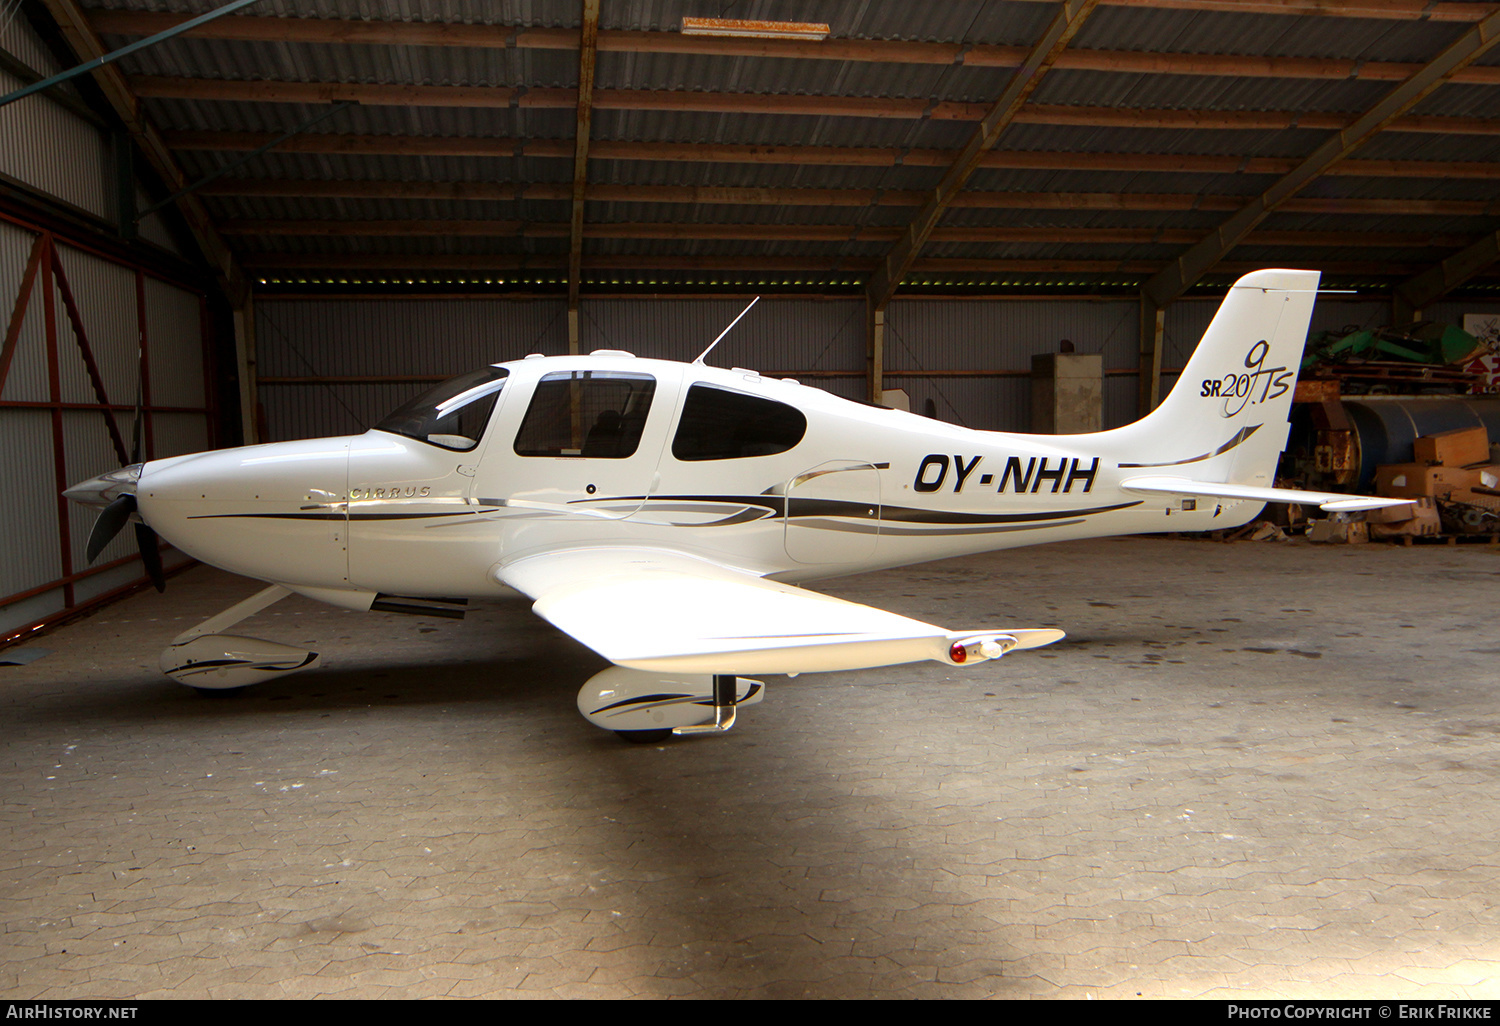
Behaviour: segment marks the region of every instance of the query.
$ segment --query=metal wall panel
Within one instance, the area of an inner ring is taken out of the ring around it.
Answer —
[[[1102,425],[1105,430],[1121,427],[1137,420],[1138,396],[1138,374],[1131,373],[1120,375],[1106,375],[1104,380]]]
[[[138,321],[134,272],[129,269],[59,243],[57,251],[110,403],[129,405],[134,403],[137,375]],[[66,314],[59,282],[56,299],[59,363],[63,402],[98,403],[71,323]]]
[[[406,300],[260,300],[255,307],[258,364],[260,376],[311,376],[457,374],[490,363],[518,358],[530,352],[563,353],[567,351],[566,303],[561,300],[519,301],[465,298]]]
[[[145,306],[151,400],[154,406],[204,407],[206,401],[203,356],[203,330],[199,296],[148,276],[145,280]]]
[[[1449,300],[1435,303],[1423,310],[1423,316],[1427,319],[1441,323],[1452,324],[1462,328],[1465,314],[1479,314],[1493,316],[1500,316],[1500,301],[1492,300]]]
[[[1221,297],[1183,299],[1171,304],[1165,311],[1162,359],[1161,363],[1163,370],[1181,370],[1201,339],[1222,301]],[[1162,395],[1167,394],[1165,382],[1162,388]]]
[[[514,301],[479,299],[443,300],[263,300],[256,305],[258,365],[261,378],[457,374],[486,363],[515,359],[534,351],[556,356],[567,352],[566,304],[560,300]],[[863,374],[863,303],[859,300],[816,301],[763,299],[716,349],[713,362],[775,371],[842,370]],[[704,300],[604,299],[584,301],[580,307],[580,345],[584,352],[599,348],[625,349],[643,357],[692,360],[741,312],[747,300]],[[363,430],[425,386],[416,383],[303,385],[267,383],[259,389],[270,439],[279,440]],[[807,382],[840,394],[863,395],[861,379],[816,379]]]
[[[1071,340],[1079,353],[1103,353],[1106,368],[1135,366],[1138,307],[1134,300],[1014,299],[956,301],[908,299],[892,302],[888,311],[887,370],[939,369],[1007,370],[1030,371],[1032,354],[1057,352],[1060,340]]]
[[[167,227],[163,219],[164,211],[159,211],[146,217],[138,223],[137,230],[141,238],[153,243],[179,256],[185,255],[175,236]],[[135,207],[137,211],[145,210],[156,202],[144,189],[136,188]]]
[[[1325,331],[1339,331],[1347,327],[1366,329],[1388,325],[1391,321],[1391,302],[1387,299],[1362,298],[1320,294],[1314,308],[1309,331],[1309,337]]]
[[[904,376],[897,372],[886,376],[886,387],[903,389],[909,394],[912,412],[923,413],[929,398],[934,402],[936,420],[982,430],[1025,431],[1029,420],[1030,377],[983,378],[969,377],[922,377]]]
[[[45,323],[49,312],[55,317],[60,396],[62,404],[100,405],[60,288],[65,279],[107,399],[113,409],[0,408],[0,468],[14,484],[0,501],[0,509],[16,541],[0,561],[0,597],[21,596],[0,608],[0,626],[9,631],[51,617],[141,578],[132,532],[123,532],[109,544],[94,563],[108,568],[92,573],[84,551],[98,511],[72,504],[65,508],[69,544],[61,546],[58,488],[119,467],[121,458],[108,430],[111,416],[128,455],[133,433],[141,323],[136,268],[99,257],[52,239],[62,276],[38,272],[3,396],[7,402],[51,403]],[[162,361],[153,376],[163,393],[152,405],[205,405],[199,296],[151,279],[142,279],[147,316],[159,338],[153,357]],[[0,292],[9,311],[13,306],[36,235],[0,222]],[[207,413],[155,414],[159,455],[202,450],[208,438]],[[62,451],[64,465],[59,482],[54,453]],[[120,567],[106,567],[113,560],[125,560]],[[68,574],[86,575],[65,583]]]
[[[7,526],[6,543],[0,550],[0,596],[14,594],[56,579],[61,572],[58,538],[55,485],[51,457],[51,418],[48,410],[0,408],[0,473],[8,486],[0,490],[0,517]]]
[[[199,414],[171,413],[157,413],[153,415],[154,450],[155,458],[160,459],[184,454],[204,451],[209,448],[209,441],[206,416]],[[123,429],[126,422],[122,422]]]
[[[103,133],[44,95],[35,95],[0,108],[0,138],[7,141],[0,149],[0,173],[105,219],[114,219],[112,156],[109,141]],[[62,69],[56,67],[23,17],[12,17],[0,33],[0,45],[39,72],[50,75]],[[25,83],[0,70],[0,93],[9,93]]]
[[[864,370],[864,301],[765,298],[760,301],[717,346],[709,361],[720,366],[743,366],[765,371]],[[586,352],[596,348],[624,349],[642,357],[692,361],[745,309],[749,299],[646,299],[584,300],[580,305],[580,348]]]
[[[267,441],[282,441],[294,439],[362,433],[408,400],[431,385],[421,383],[384,383],[380,384],[296,384],[261,387],[260,394],[267,421]]]
[[[42,276],[38,273],[32,287],[32,292],[7,378],[0,398],[11,401],[45,401],[49,398],[44,325],[45,314],[40,285]],[[0,222],[0,309],[5,313],[0,322],[8,326],[10,316],[18,297],[27,261],[36,236],[7,223]]]
[[[433,300],[277,300],[260,300],[256,309],[259,372],[262,378],[450,374],[535,351],[552,355],[567,351],[565,309],[561,301]],[[902,370],[1002,369],[1029,372],[1032,353],[1054,351],[1058,340],[1070,337],[1081,352],[1105,352],[1107,368],[1130,368],[1135,360],[1136,304],[1130,300],[964,301],[904,300],[892,304],[887,387],[906,389],[919,413],[930,397],[941,420],[994,430],[1025,430],[1029,422],[1029,382],[1024,378],[920,377]],[[763,299],[715,349],[711,363],[803,375],[804,383],[853,399],[866,395],[863,299]],[[741,312],[744,299],[585,299],[580,305],[580,349],[622,349],[643,357],[692,360]],[[272,381],[259,388],[272,441],[363,430],[424,386],[417,384],[279,384]],[[810,376],[809,371],[845,373],[834,377]]]
[[[1061,339],[1071,340],[1079,352],[1104,354],[1105,371],[1104,425],[1113,428],[1135,420],[1137,378],[1132,372],[1138,361],[1138,303],[1130,299],[897,300],[889,306],[886,387],[906,389],[915,412],[923,412],[929,398],[941,420],[989,430],[1026,431],[1029,424],[1029,382],[1026,377],[918,376],[909,371],[988,370],[1028,374],[1032,354],[1056,351]],[[566,351],[566,324],[561,301],[403,300],[265,300],[257,305],[260,371],[263,376],[311,376],[448,374],[533,351],[556,354]],[[816,371],[848,372],[848,377],[804,377],[805,383],[851,398],[864,397],[864,300],[763,299],[716,349],[710,362],[794,374]],[[692,360],[744,307],[741,299],[585,299],[580,306],[581,349],[623,349],[644,357]],[[265,385],[261,390],[272,440],[361,431],[424,386],[412,384]],[[1167,393],[1222,302],[1217,296],[1181,300],[1167,309],[1161,392]],[[1311,331],[1388,323],[1388,304],[1375,298],[1323,296],[1314,309]],[[1463,313],[1500,305],[1471,302],[1434,307],[1459,324]]]

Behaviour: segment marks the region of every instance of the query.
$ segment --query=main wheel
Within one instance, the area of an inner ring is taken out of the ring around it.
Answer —
[[[666,739],[672,736],[672,731],[668,729],[653,729],[651,730],[620,730],[615,732],[619,737],[629,742],[639,744],[652,744]]]

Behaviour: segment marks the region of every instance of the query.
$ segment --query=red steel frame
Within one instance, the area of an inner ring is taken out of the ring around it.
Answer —
[[[0,210],[0,220],[37,235],[10,316],[0,355],[0,394],[5,384],[31,298],[39,290],[43,310],[49,397],[47,401],[0,401],[0,408],[48,409],[51,413],[52,459],[59,538],[61,577],[0,599],[0,608],[55,590],[63,592],[63,608],[32,623],[12,629],[0,637],[0,648],[85,610],[150,584],[144,573],[138,579],[78,603],[75,593],[76,582],[139,560],[138,554],[76,571],[73,565],[71,532],[66,501],[60,493],[68,486],[62,415],[67,410],[99,410],[121,464],[128,462],[127,449],[114,414],[135,409],[134,405],[110,402],[57,250],[63,244],[133,271],[143,379],[141,401],[144,459],[155,456],[154,413],[192,413],[206,416],[208,444],[215,447],[220,439],[207,297],[202,289],[93,246],[85,239],[39,226]],[[198,296],[203,357],[205,406],[199,407],[156,406],[151,401],[146,288],[147,275]],[[97,401],[93,403],[62,402],[56,298],[60,297]],[[189,558],[166,569],[171,574],[193,564]]]

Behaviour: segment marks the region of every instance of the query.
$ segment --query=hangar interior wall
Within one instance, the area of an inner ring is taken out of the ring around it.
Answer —
[[[205,368],[204,297],[179,285],[150,276],[139,269],[51,238],[63,272],[60,278],[41,265],[34,271],[0,396],[0,473],[11,485],[0,491],[0,512],[13,540],[0,567],[0,638],[142,578],[132,532],[122,532],[90,567],[84,552],[96,511],[58,500],[61,488],[121,466],[106,421],[111,416],[128,454],[132,445],[142,343],[146,368],[142,428],[143,459],[158,458],[210,448],[214,442]],[[0,219],[0,283],[4,283],[6,322],[16,306],[40,232]],[[107,400],[102,403],[90,378],[61,287],[66,280]]]
[[[566,306],[562,300],[462,298],[263,298],[256,303],[258,373],[268,441],[363,431],[433,379],[534,352],[552,355],[567,353]],[[1101,353],[1105,370],[1104,426],[1117,427],[1136,418],[1139,307],[1133,298],[925,299],[895,300],[889,307],[885,388],[905,388],[917,413],[932,405],[939,419],[980,429],[1026,431],[1029,424],[1031,355],[1055,351],[1065,338],[1081,353]],[[853,399],[865,396],[864,305],[862,298],[766,298],[717,347],[710,362],[789,376]],[[581,349],[623,349],[641,356],[692,361],[744,307],[745,299],[591,298],[580,302]],[[1168,389],[1211,320],[1219,299],[1184,299],[1168,309],[1163,387]],[[1311,331],[1389,323],[1387,300],[1329,295],[1316,304]],[[1500,303],[1444,303],[1430,315],[1462,323],[1462,312],[1500,311]]]

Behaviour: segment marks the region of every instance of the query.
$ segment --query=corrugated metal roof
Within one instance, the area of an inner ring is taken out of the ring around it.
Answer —
[[[579,73],[577,53],[566,49],[343,45],[178,39],[121,62],[126,73],[230,79],[572,89]],[[1076,48],[1148,53],[1323,58],[1363,62],[1425,63],[1466,30],[1465,24],[1100,5],[1072,44]],[[958,65],[740,57],[604,50],[597,56],[596,89],[767,96],[899,98],[986,104],[998,96],[1012,76],[1010,69]],[[866,147],[893,152],[960,149],[976,126],[952,120],[595,108],[593,140],[714,146]],[[1212,76],[1063,69],[1046,74],[1031,102],[1075,106],[1212,111],[1363,112],[1396,85],[1362,78]],[[942,4],[849,3],[832,0],[742,0],[726,10],[730,17],[829,21],[834,38],[1027,46],[1037,39],[1057,8],[1023,0],[958,0]],[[1175,129],[1022,124],[1005,131],[996,150],[1020,155],[1119,154],[1279,159],[1289,167],[1331,136],[1328,129]],[[943,167],[600,158],[593,156],[587,172],[591,185],[928,191],[942,178]],[[231,173],[228,180],[496,183],[500,187],[572,182],[570,158],[467,157],[295,152],[265,154]],[[215,217],[266,221],[450,219],[516,220],[562,226],[571,212],[567,200],[208,196]],[[574,110],[501,107],[490,109],[364,105],[341,112],[312,131],[325,134],[563,141],[565,155],[574,132]],[[706,225],[901,227],[917,208],[896,205],[664,203],[625,199],[587,203],[586,222]],[[1254,196],[1276,179],[1229,165],[1222,171],[979,168],[967,187],[984,191],[1160,193]],[[577,0],[503,0],[482,4],[445,0],[262,0],[254,15],[577,28]],[[407,254],[567,253],[567,239],[351,235],[339,237],[277,234],[231,237],[242,253]],[[877,241],[642,239],[588,238],[584,255],[684,259],[696,256],[872,259],[890,246]],[[1356,241],[1360,230],[1478,236],[1500,224],[1496,216],[1416,213],[1368,215],[1278,213],[1262,227],[1272,231],[1347,231],[1362,260],[1432,261],[1432,248],[1371,248]],[[1229,215],[1225,211],[1054,210],[960,207],[946,211],[941,225],[1049,228],[1156,228],[1207,233]],[[146,111],[166,131],[283,132],[327,108],[321,105],[150,99]],[[1182,245],[1054,242],[928,244],[922,256],[1033,260],[1168,260]],[[1338,175],[1313,182],[1304,196],[1483,200],[1493,194],[1493,179]],[[1386,133],[1359,149],[1356,159],[1485,162],[1500,168],[1500,134]],[[684,15],[706,13],[701,0],[613,0],[602,7],[601,30],[676,32]],[[1414,112],[1426,116],[1495,118],[1500,86],[1461,84],[1436,89]],[[216,5],[209,0],[88,0],[87,8],[200,13]],[[190,177],[218,170],[244,152],[183,149],[178,156]],[[1235,260],[1307,258],[1307,247],[1240,247]]]

